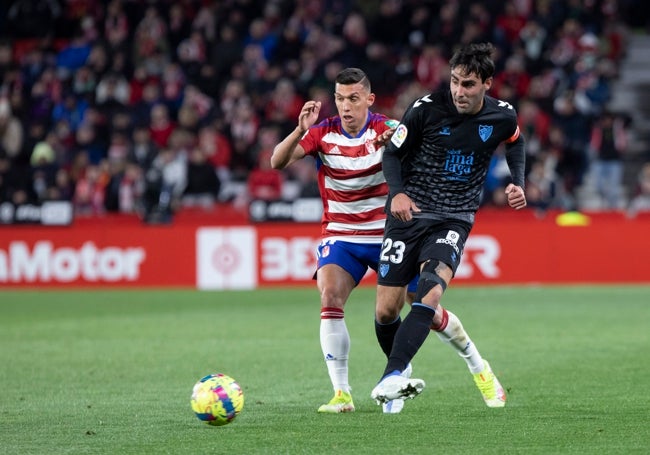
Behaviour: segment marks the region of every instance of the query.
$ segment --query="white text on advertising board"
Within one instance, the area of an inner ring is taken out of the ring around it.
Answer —
[[[77,280],[114,282],[122,280],[135,281],[139,278],[141,265],[146,256],[144,248],[125,248],[111,247],[99,248],[92,242],[85,242],[80,248],[62,247],[56,248],[51,241],[37,241],[31,249],[26,242],[17,241],[10,243],[6,251],[0,249],[0,282],[71,282]]]
[[[315,253],[320,239],[305,237],[282,238],[280,237],[267,237],[262,240],[261,245],[261,276],[264,280],[273,281],[279,281],[288,279],[295,280],[310,280],[316,269]]]

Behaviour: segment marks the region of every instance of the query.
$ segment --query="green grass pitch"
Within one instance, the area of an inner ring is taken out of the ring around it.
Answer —
[[[0,291],[0,451],[4,454],[427,454],[646,454],[650,445],[650,286],[450,287],[443,302],[458,315],[508,392],[508,404],[502,409],[486,408],[463,361],[432,334],[414,360],[414,376],[426,380],[427,388],[398,415],[384,415],[368,395],[382,373],[385,361],[373,334],[374,289],[358,288],[346,308],[346,321],[351,335],[350,378],[357,412],[324,416],[315,410],[333,394],[319,347],[319,305],[315,288],[220,292],[161,290]],[[245,405],[241,414],[227,427],[211,427],[196,419],[189,404],[192,385],[203,375],[219,371],[235,378],[245,391]]]

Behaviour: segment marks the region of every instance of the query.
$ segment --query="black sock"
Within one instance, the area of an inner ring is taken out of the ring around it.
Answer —
[[[435,311],[431,308],[421,304],[414,304],[408,315],[406,316],[395,335],[392,349],[383,377],[396,370],[403,371],[415,355],[426,339],[429,333]]]
[[[401,323],[401,319],[399,316],[396,320],[390,323],[386,324],[381,324],[375,320],[375,331],[377,339],[382,350],[388,359],[390,354],[393,344],[396,333]]]

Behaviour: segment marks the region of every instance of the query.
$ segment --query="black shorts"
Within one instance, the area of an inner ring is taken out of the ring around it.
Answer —
[[[407,222],[400,221],[388,214],[380,256],[378,271],[378,284],[388,286],[403,286],[410,282],[412,278],[418,274],[420,264],[432,259],[444,262],[452,269],[454,274],[459,266],[465,244],[471,228],[469,224],[455,220],[438,220],[423,218],[415,218]]]

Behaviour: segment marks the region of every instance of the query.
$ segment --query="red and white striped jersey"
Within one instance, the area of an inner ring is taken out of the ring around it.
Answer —
[[[300,140],[300,144],[307,154],[315,158],[318,171],[318,183],[324,209],[322,219],[322,233],[323,237],[352,241],[359,243],[381,243],[386,217],[384,210],[388,192],[388,188],[382,170],[382,155],[384,147],[375,148],[374,141],[377,136],[398,123],[382,114],[370,113],[367,124],[356,137],[351,137],[343,130],[339,116],[330,117],[311,127]]]

